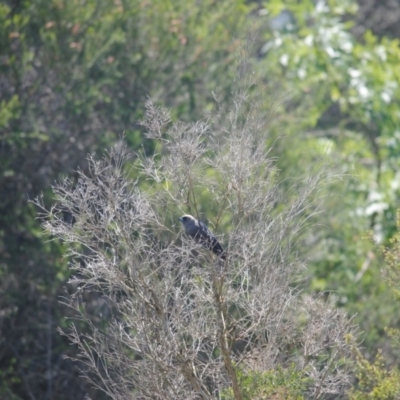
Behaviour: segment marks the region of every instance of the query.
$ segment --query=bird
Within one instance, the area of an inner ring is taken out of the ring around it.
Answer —
[[[226,255],[221,245],[205,224],[190,215],[184,215],[178,219],[182,224],[184,228],[187,235],[198,243],[212,251],[212,252],[225,261]]]

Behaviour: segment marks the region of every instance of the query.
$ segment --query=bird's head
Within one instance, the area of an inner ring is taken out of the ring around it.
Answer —
[[[194,222],[196,221],[194,217],[190,215],[183,215],[183,216],[179,218],[179,220],[185,227],[188,224],[192,223],[190,222]]]

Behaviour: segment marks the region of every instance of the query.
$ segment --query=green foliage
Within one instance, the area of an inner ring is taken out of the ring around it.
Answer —
[[[356,2],[352,0],[323,2],[316,6],[314,1],[295,2],[289,1],[266,1],[265,10],[275,17],[283,10],[289,11],[290,21],[279,29],[273,27],[266,33],[263,57],[256,67],[283,101],[278,101],[270,127],[277,140],[273,150],[283,175],[293,177],[314,164],[322,156],[332,158],[337,175],[342,175],[340,182],[330,186],[321,195],[326,197],[324,211],[316,223],[316,227],[323,225],[324,231],[316,229],[314,237],[310,238],[306,250],[311,255],[312,269],[308,282],[312,291],[329,291],[336,296],[338,304],[344,306],[350,314],[357,314],[356,320],[361,324],[366,348],[373,353],[384,344],[384,326],[398,326],[400,319],[387,288],[387,284],[380,276],[380,256],[366,237],[366,232],[372,229],[377,240],[384,244],[393,235],[395,210],[399,207],[399,193],[398,177],[400,173],[398,132],[400,131],[398,106],[400,98],[399,75],[400,49],[398,41],[384,37],[379,39],[369,31],[361,38],[355,36],[353,28],[354,14],[357,8]]]
[[[361,400],[365,399],[378,400],[395,400],[399,398],[400,394],[400,371],[398,368],[394,368],[388,371],[385,366],[384,359],[381,353],[378,353],[374,363],[371,363],[364,358],[360,353],[357,353],[358,362],[357,363],[357,377],[358,381],[356,387],[351,390],[349,394],[349,400]]]
[[[350,400],[372,399],[381,400],[394,400],[399,398],[400,394],[400,371],[397,365],[390,368],[387,367],[381,351],[376,355],[375,362],[372,363],[362,356],[360,352],[356,350],[357,360],[357,367],[358,371],[357,376],[358,381],[356,385],[350,392],[349,396]],[[400,301],[400,286],[399,282],[400,272],[400,210],[398,210],[396,223],[397,231],[390,241],[390,247],[382,247],[382,251],[386,264],[383,269],[385,275],[389,282],[396,301]],[[392,340],[393,349],[400,349],[400,329],[386,329],[389,336]]]
[[[259,372],[251,370],[240,370],[238,373],[238,378],[242,391],[242,395],[244,400],[272,399],[301,400],[306,398],[304,394],[309,383],[309,378],[305,377],[303,372],[297,370],[294,364],[286,368],[279,367],[279,368],[265,372]],[[224,400],[229,400],[234,398],[232,389],[229,389],[220,396]]]
[[[384,247],[382,248],[382,252],[387,265],[384,271],[387,278],[389,282],[394,295],[396,300],[399,301],[400,299],[400,241],[400,208],[397,212],[397,216],[396,223],[397,231],[389,241],[390,245],[388,248]]]
[[[18,97],[15,95],[11,97],[9,101],[5,101],[5,100],[0,103],[0,128],[4,128],[5,127],[9,124],[10,120],[14,118],[17,119],[19,116],[19,106]]]

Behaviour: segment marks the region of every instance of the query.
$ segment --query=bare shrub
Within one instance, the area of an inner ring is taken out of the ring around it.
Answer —
[[[142,122],[148,138],[157,141],[157,153],[152,156],[137,154],[131,162],[123,145],[116,146],[100,161],[89,157],[90,175],[80,174],[77,182],[66,179],[54,186],[57,202],[49,212],[42,207],[43,226],[47,232],[65,243],[74,273],[71,285],[75,290],[68,301],[90,328],[91,334],[83,337],[75,325],[66,333],[81,350],[81,359],[87,367],[82,373],[113,399],[186,399],[245,398],[238,378],[238,369],[248,374],[292,366],[309,380],[303,395],[311,399],[338,398],[344,394],[351,377],[351,355],[346,339],[354,330],[350,321],[330,304],[302,295],[296,284],[304,267],[297,255],[299,241],[303,240],[318,208],[322,188],[329,176],[322,162],[312,168],[309,176],[294,177],[293,182],[281,181],[273,159],[269,155],[268,121],[261,103],[257,101],[257,89],[250,65],[243,60],[238,69],[239,90],[233,94],[232,108],[221,110],[196,123],[172,122],[167,111],[148,104],[146,117]],[[201,219],[206,211],[210,228],[226,248],[226,260],[219,259],[209,251],[182,235],[176,218],[187,212]],[[110,322],[104,327],[86,317],[84,303],[78,300],[88,291],[99,293],[99,311],[111,313]],[[64,220],[65,211],[72,214],[74,222]]]

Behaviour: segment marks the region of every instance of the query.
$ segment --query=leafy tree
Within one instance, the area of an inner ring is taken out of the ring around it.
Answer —
[[[356,350],[357,360],[358,381],[356,386],[350,392],[350,399],[355,400],[367,398],[369,399],[386,400],[397,399],[400,395],[400,371],[397,365],[391,367],[387,365],[384,358],[379,351],[374,362],[369,362],[360,352]],[[396,304],[400,299],[400,287],[399,283],[400,271],[400,211],[397,212],[397,232],[390,241],[390,247],[382,247],[385,263],[382,269],[386,278],[389,281]],[[392,345],[391,349],[398,357],[400,348],[400,329],[395,329],[386,329],[391,339]]]
[[[393,234],[395,211],[398,207],[398,133],[399,72],[400,50],[396,39],[378,38],[367,30],[361,39],[354,34],[354,14],[357,8],[356,2],[345,0],[319,3],[312,2],[272,1],[266,2],[265,9],[273,18],[285,10],[288,16],[286,25],[278,29],[274,23],[260,48],[259,70],[285,100],[278,103],[274,110],[276,117],[270,122],[276,137],[284,136],[276,144],[274,151],[279,157],[279,167],[286,176],[293,176],[308,168],[326,152],[337,162],[336,174],[346,176],[340,184],[335,184],[326,189],[327,201],[324,215],[319,222],[329,227],[322,235],[317,234],[308,242],[307,253],[313,245],[311,260],[314,267],[310,282],[311,291],[332,291],[338,302],[352,314],[357,313],[369,352],[374,353],[386,339],[382,326],[399,326],[400,322],[386,285],[379,272],[379,256],[366,237],[366,232],[371,228],[383,243]]]
[[[31,1],[7,1],[0,4],[1,91],[0,110],[0,233],[1,341],[3,350],[0,355],[0,398],[83,398],[86,393],[93,398],[92,391],[64,356],[76,353],[55,329],[69,324],[63,318],[71,312],[58,302],[69,275],[61,244],[44,244],[35,216],[35,209],[26,202],[44,190],[44,201],[48,203],[51,183],[60,175],[70,174],[79,167],[86,170],[86,153],[102,150],[125,131],[127,139],[133,147],[143,146],[149,152],[153,152],[150,141],[144,141],[136,123],[148,95],[171,107],[183,118],[191,119],[211,100],[211,90],[218,84],[228,93],[226,68],[232,56],[233,38],[242,25],[248,8],[240,1],[201,2],[196,5],[174,1],[155,1],[147,4],[141,1],[96,1],[35,0]]]

